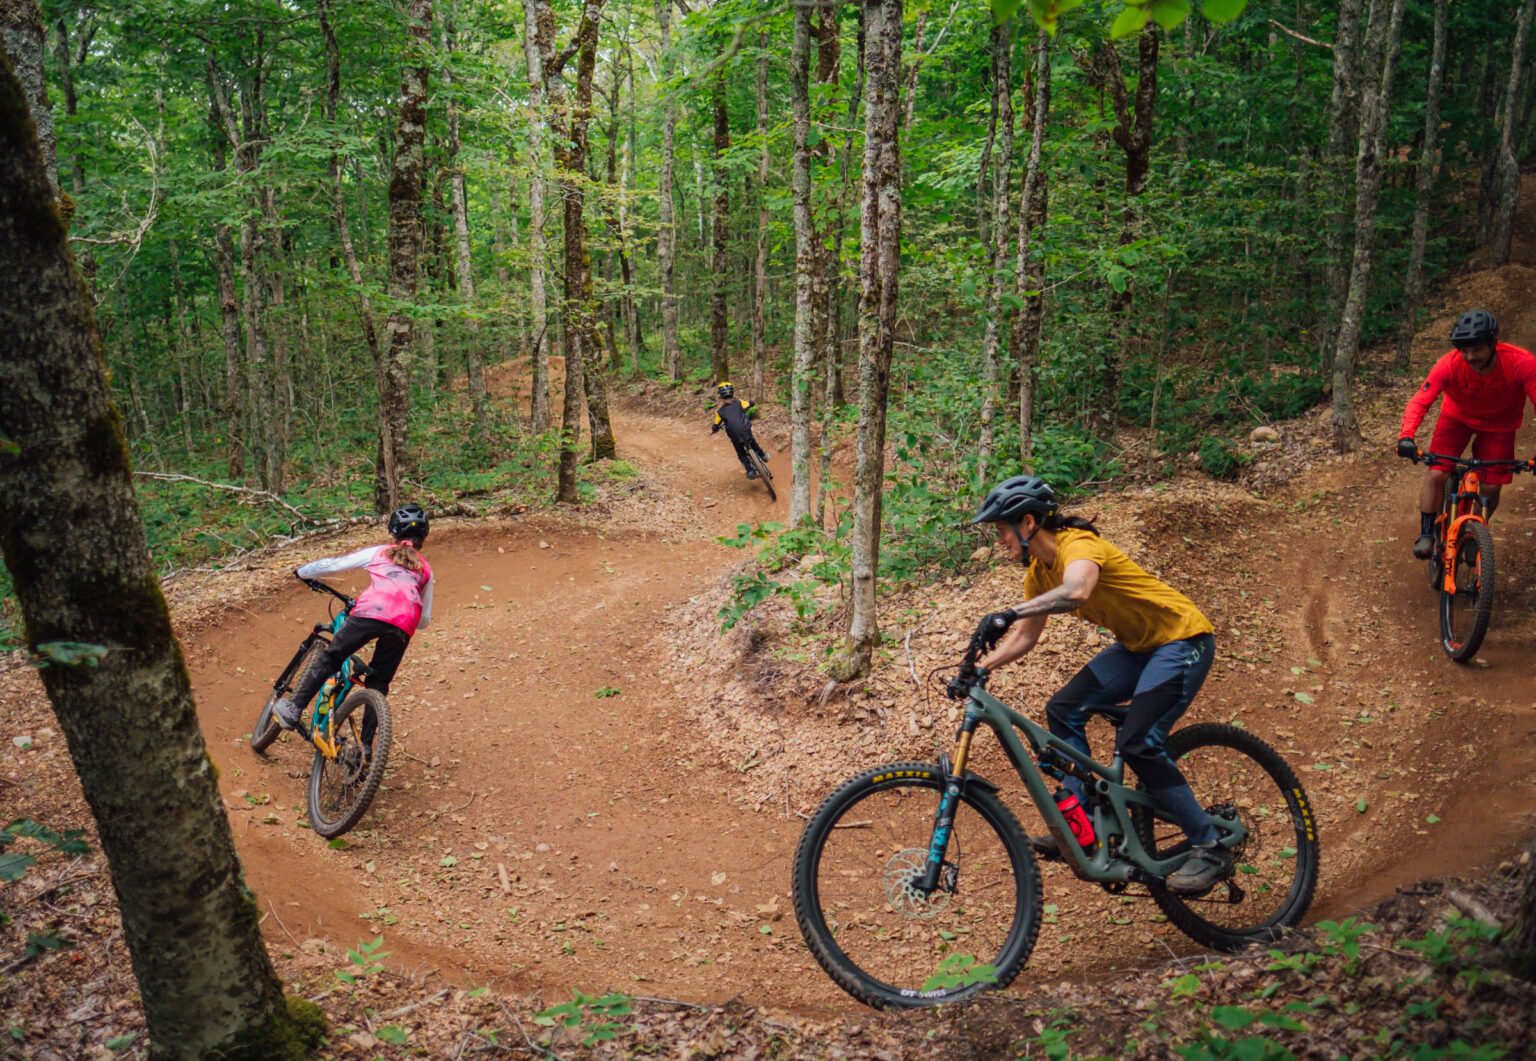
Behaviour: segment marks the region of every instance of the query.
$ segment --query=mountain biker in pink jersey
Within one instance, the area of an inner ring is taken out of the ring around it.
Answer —
[[[1477,308],[1462,314],[1454,324],[1449,338],[1455,348],[1435,362],[1422,386],[1406,406],[1395,453],[1412,461],[1420,455],[1413,436],[1437,397],[1445,397],[1427,452],[1460,456],[1470,438],[1474,460],[1513,460],[1515,439],[1527,397],[1536,405],[1536,356],[1524,349],[1498,341],[1498,322],[1491,312]],[[1451,468],[1430,466],[1420,492],[1421,533],[1413,547],[1414,557],[1428,560],[1434,548],[1433,527]],[[1497,507],[1502,485],[1511,481],[1514,471],[1509,468],[1488,468],[1481,471],[1482,497],[1489,518]]]
[[[387,525],[394,544],[368,547],[343,556],[312,561],[295,569],[297,578],[313,578],[364,567],[372,580],[332,641],[289,698],[284,696],[274,706],[273,715],[284,729],[298,730],[304,709],[326,679],[337,672],[346,660],[370,641],[377,640],[366,678],[367,687],[385,696],[414,632],[430,625],[433,594],[432,569],[418,551],[428,536],[429,520],[421,507],[410,503],[393,512]],[[370,706],[365,713],[361,735],[365,748],[371,749],[376,719]]]

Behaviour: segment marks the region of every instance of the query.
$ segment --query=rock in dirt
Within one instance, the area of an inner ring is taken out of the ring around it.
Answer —
[[[1262,425],[1253,429],[1250,435],[1250,442],[1257,443],[1277,443],[1281,441],[1281,435],[1272,427]]]

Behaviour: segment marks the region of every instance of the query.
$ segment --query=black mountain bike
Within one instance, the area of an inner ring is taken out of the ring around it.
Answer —
[[[1029,959],[1041,922],[1041,880],[1029,839],[992,781],[966,770],[973,735],[981,724],[993,729],[1073,873],[1112,894],[1151,898],[1178,929],[1204,945],[1228,951],[1275,938],[1304,917],[1316,887],[1320,850],[1310,804],[1294,773],[1277,752],[1250,732],[1230,725],[1200,724],[1172,732],[1165,748],[1189,781],[1236,865],[1233,875],[1200,895],[1173,894],[1163,882],[1184,863],[1190,850],[1186,835],[1141,787],[1130,788],[1120,756],[1102,766],[986,692],[987,672],[974,667],[984,644],[978,630],[947,692],[966,704],[953,761],[893,763],[869,769],[845,782],[823,801],[804,829],[793,867],[792,891],[797,920],[808,947],[831,978],[854,998],[879,1009],[937,1005],[1011,983]],[[1051,783],[1067,774],[1084,782],[1095,839],[1081,846],[1051,794]]]
[[[362,819],[383,781],[392,733],[392,719],[387,701],[381,694],[358,685],[369,669],[355,654],[334,674],[328,677],[317,694],[311,724],[300,733],[314,748],[307,797],[307,812],[312,830],[322,838],[332,839],[352,829]],[[252,750],[261,756],[283,731],[272,714],[277,700],[292,693],[319,663],[320,657],[355,606],[355,600],[319,580],[300,579],[314,591],[332,596],[341,604],[327,623],[315,625],[274,683],[249,739]],[[371,746],[363,742],[364,725],[370,712],[376,721]]]

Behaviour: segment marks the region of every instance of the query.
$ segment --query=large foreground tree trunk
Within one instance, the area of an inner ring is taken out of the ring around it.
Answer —
[[[1526,979],[1536,981],[1536,836],[1533,836],[1529,849],[1523,888],[1515,919],[1505,940],[1505,945],[1510,954],[1512,967],[1516,973]]]
[[[22,87],[0,53],[0,333],[8,338],[0,378],[0,545],[21,606],[28,649],[47,657],[74,643],[100,656],[95,667],[56,660],[41,671],[107,856],[150,1034],[151,1059],[295,1059],[309,1056],[258,931],[259,911],[244,881],[197,719],[187,672],[152,565],[134,497],[125,440],[105,379],[105,365],[87,291],[76,272]],[[299,1003],[305,1015],[323,1020],[311,1004]]]
[[[1381,183],[1382,155],[1391,103],[1393,74],[1401,43],[1401,28],[1405,0],[1393,0],[1389,16],[1386,11],[1387,0],[1373,0],[1372,22],[1366,35],[1365,61],[1380,64],[1378,78],[1367,78],[1362,103],[1361,127],[1356,168],[1356,188],[1355,245],[1349,285],[1333,360],[1332,423],[1335,445],[1342,453],[1357,450],[1362,440],[1354,410],[1353,386],[1373,260],[1374,217]]]
[[[389,261],[388,294],[397,307],[390,314],[385,328],[387,342],[378,372],[380,443],[375,489],[375,506],[379,512],[393,511],[401,505],[401,476],[407,457],[410,361],[413,336],[413,318],[402,308],[416,296],[420,237],[419,216],[425,158],[424,144],[430,32],[433,15],[431,0],[410,0],[407,10],[407,45],[402,67],[402,91],[395,157],[389,190]]]
[[[1415,204],[1410,245],[1410,253],[1403,298],[1403,316],[1396,349],[1396,367],[1401,371],[1408,369],[1413,336],[1416,330],[1417,312],[1422,291],[1423,273],[1422,265],[1426,246],[1431,193],[1440,157],[1439,145],[1440,103],[1446,52],[1448,0],[1434,0],[1434,21],[1432,55],[1426,97],[1424,140],[1416,178]]]
[[[54,123],[44,75],[46,40],[41,10],[37,0],[0,0],[0,48],[9,56],[13,72],[23,87],[42,155],[46,179],[51,193],[56,200],[60,196]]]
[[[833,665],[833,676],[844,681],[869,673],[873,649],[879,636],[876,601],[888,386],[894,343],[898,289],[901,221],[901,174],[898,136],[900,112],[898,107],[903,0],[863,0],[866,38],[865,143],[861,213],[860,301],[859,306],[860,378],[852,556],[851,618],[847,642]]]

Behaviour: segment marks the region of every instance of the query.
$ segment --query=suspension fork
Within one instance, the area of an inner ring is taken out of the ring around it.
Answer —
[[[942,755],[939,763],[944,777],[944,787],[935,817],[927,860],[922,875],[913,882],[913,888],[925,894],[930,894],[939,887],[946,853],[951,834],[956,806],[959,800],[971,742],[979,720],[967,712],[961,724],[953,765]]]

